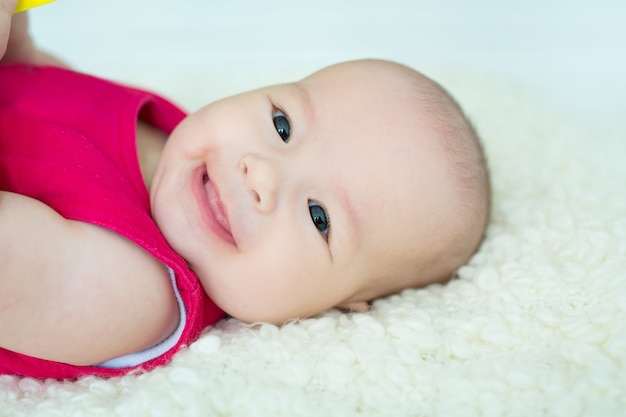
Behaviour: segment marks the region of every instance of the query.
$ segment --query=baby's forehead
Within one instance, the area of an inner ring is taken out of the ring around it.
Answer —
[[[423,170],[413,162],[419,159],[419,155],[439,149],[436,124],[420,102],[414,91],[405,80],[398,80],[399,76],[410,78],[405,73],[412,70],[389,68],[385,65],[368,65],[344,64],[325,69],[299,82],[281,86],[303,101],[308,112],[313,115],[308,134],[321,137],[332,148],[346,150],[344,164],[362,162],[369,165],[360,168],[367,172],[367,168],[378,169],[382,167],[389,172],[409,171],[412,177]],[[294,130],[300,128],[296,123]]]
[[[324,68],[312,74],[304,79],[312,79],[320,77],[342,79],[355,79],[353,78],[368,79],[372,82],[379,80],[390,79],[409,81],[413,79],[418,81],[425,78],[423,75],[411,68],[393,62],[378,60],[359,60],[341,63]]]

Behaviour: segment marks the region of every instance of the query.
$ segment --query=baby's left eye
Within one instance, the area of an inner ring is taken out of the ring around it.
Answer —
[[[288,119],[286,115],[280,110],[275,110],[273,114],[273,123],[277,131],[284,143],[288,143],[290,138],[291,130],[290,124]]]
[[[330,227],[330,220],[326,211],[319,203],[312,201],[308,202],[310,215],[314,225],[318,230],[327,240],[328,236]]]

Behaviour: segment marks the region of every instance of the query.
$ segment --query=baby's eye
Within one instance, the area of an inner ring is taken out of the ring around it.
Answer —
[[[309,201],[309,210],[313,223],[319,232],[323,234],[325,238],[328,238],[329,231],[330,225],[330,220],[327,214],[325,209],[319,204],[313,201]]]
[[[275,110],[273,114],[273,122],[275,127],[283,142],[288,143],[290,138],[291,130],[289,121],[286,116],[283,112],[279,110]]]

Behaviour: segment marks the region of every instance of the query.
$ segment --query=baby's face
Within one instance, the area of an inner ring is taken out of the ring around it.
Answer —
[[[332,307],[357,308],[370,298],[399,289],[392,282],[408,274],[419,274],[420,265],[410,265],[416,253],[425,259],[441,244],[437,237],[449,214],[451,202],[444,154],[436,143],[430,122],[415,110],[414,100],[402,81],[380,69],[351,63],[327,68],[297,83],[274,86],[224,99],[204,107],[184,120],[169,137],[151,189],[153,216],[168,241],[198,275],[207,294],[226,312],[245,321],[280,321],[313,315]]]

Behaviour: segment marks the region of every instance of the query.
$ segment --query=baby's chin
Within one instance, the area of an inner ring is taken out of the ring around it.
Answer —
[[[207,292],[208,297],[221,309],[230,317],[240,320],[247,323],[268,323],[281,325],[291,321],[313,317],[331,309],[332,307],[325,308],[303,309],[286,309],[282,306],[271,302],[264,302],[253,294],[244,297],[256,300],[253,304],[248,304],[238,295],[238,301],[230,299],[225,302],[222,298]]]

